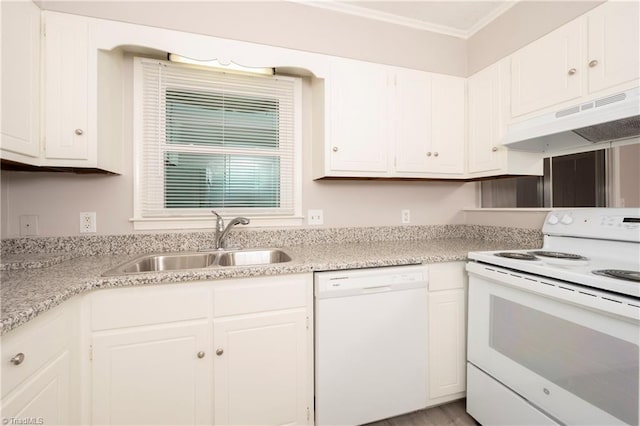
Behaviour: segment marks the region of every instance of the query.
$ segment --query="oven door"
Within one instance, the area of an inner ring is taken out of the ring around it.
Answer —
[[[640,303],[637,299],[619,296],[591,289],[477,263],[469,263],[468,361],[515,392],[553,418],[565,424],[615,425],[620,424],[639,425],[639,375]]]

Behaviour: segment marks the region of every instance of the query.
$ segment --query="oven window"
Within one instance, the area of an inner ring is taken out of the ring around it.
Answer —
[[[639,350],[638,345],[601,332],[496,296],[491,296],[490,346],[496,350],[519,364],[626,423],[633,425],[638,425],[639,367]]]

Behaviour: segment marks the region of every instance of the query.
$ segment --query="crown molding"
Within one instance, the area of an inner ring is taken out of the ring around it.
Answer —
[[[491,22],[516,4],[518,0],[506,1],[467,30],[460,29],[444,25],[441,25],[401,16],[386,12],[375,10],[360,6],[328,0],[321,1],[317,0],[286,0],[291,2],[313,7],[319,8],[379,21],[390,23],[407,27],[436,33],[463,39],[468,39]]]

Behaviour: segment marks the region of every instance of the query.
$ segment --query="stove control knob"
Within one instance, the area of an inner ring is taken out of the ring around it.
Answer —
[[[547,222],[552,225],[554,225],[558,223],[559,221],[558,217],[554,215],[550,215],[547,221]]]
[[[562,217],[561,222],[562,224],[569,225],[573,222],[573,218],[569,215],[566,214]]]

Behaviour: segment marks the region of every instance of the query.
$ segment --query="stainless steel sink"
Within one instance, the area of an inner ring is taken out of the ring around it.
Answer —
[[[291,260],[290,256],[278,249],[249,249],[247,250],[223,250],[208,252],[197,252],[150,254],[144,255],[133,259],[103,273],[102,276],[124,275],[148,272],[155,272],[179,270],[198,269],[220,266],[240,266],[272,264],[286,262]]]
[[[235,266],[272,264],[286,262],[291,260],[290,256],[278,249],[267,249],[265,250],[247,250],[233,251],[222,253],[219,258],[218,263],[221,266]]]

